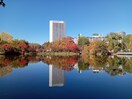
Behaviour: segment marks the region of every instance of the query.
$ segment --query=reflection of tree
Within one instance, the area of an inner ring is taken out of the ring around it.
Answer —
[[[0,76],[4,76],[10,74],[12,70],[11,61],[12,63],[11,58],[5,58],[4,56],[0,56]]]
[[[128,61],[128,59],[126,58],[120,58],[115,56],[114,58],[108,58],[108,66],[105,67],[105,71],[109,73],[109,74],[113,76],[118,75],[124,75],[125,72],[123,67],[125,66]]]
[[[88,61],[86,61],[83,59],[82,59],[78,61],[78,67],[79,71],[84,70],[89,70],[89,65]]]
[[[91,70],[91,69],[98,72],[99,71],[103,69],[104,70],[110,75],[112,76],[119,75],[124,75],[126,72],[131,73],[132,73],[132,58],[128,59],[129,58],[125,58],[113,57],[115,58],[109,57],[109,58],[102,56],[94,56],[84,57],[80,58],[76,56],[72,57],[47,57],[37,56],[33,56],[21,57],[23,56],[15,57],[11,57],[2,56],[4,57],[0,57],[0,76],[3,76],[8,74],[11,73],[13,67],[14,68],[23,68],[28,65],[29,61],[31,63],[36,63],[40,61],[43,61],[44,63],[51,64],[55,66],[60,69],[70,71],[77,67],[77,68],[79,71],[84,70]],[[77,64],[78,62],[78,66]]]
[[[11,73],[13,67],[14,68],[23,68],[28,65],[29,62],[34,63],[41,61],[41,57],[33,56],[24,57],[16,56],[11,56],[7,57],[5,56],[1,56],[0,59],[0,76],[3,76],[8,74]]]
[[[44,57],[43,60],[44,63],[51,64],[55,66],[60,69],[70,71],[74,69],[74,65],[78,62],[78,57]]]
[[[12,60],[8,58],[4,58],[4,57],[0,59],[0,65],[5,67],[6,66],[12,65],[11,64]]]
[[[41,61],[42,57],[38,56],[28,56],[27,58],[30,63],[37,63],[37,62]]]
[[[19,58],[17,60],[13,61],[13,68],[22,68],[28,65],[28,59],[24,58],[26,57],[23,57]]]
[[[126,72],[131,73],[132,73],[132,58],[128,59],[127,58],[127,62],[123,65],[123,68]]]
[[[11,73],[13,67],[14,68],[22,68],[26,66],[27,64],[28,66],[28,60],[26,58],[20,57],[14,57],[12,56],[8,57],[2,56],[4,57],[0,57],[0,75],[3,76],[8,74]]]
[[[8,66],[4,67],[0,67],[0,77],[3,76],[10,74],[12,71],[12,70],[11,66]]]
[[[95,69],[98,70],[102,70],[102,68],[104,68],[106,66],[107,62],[107,57],[103,56],[91,56],[88,58],[89,64],[93,67],[94,71]]]

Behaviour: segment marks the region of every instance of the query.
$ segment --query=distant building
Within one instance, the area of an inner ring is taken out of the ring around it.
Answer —
[[[74,43],[77,44],[78,44],[78,38],[73,38]]]
[[[102,41],[106,38],[105,37],[99,34],[93,34],[93,36],[92,37],[88,37],[90,42],[97,41]]]
[[[79,37],[82,37],[82,34],[80,32],[76,38],[73,38],[74,43],[77,44],[78,44]]]
[[[49,29],[50,33],[50,39],[49,37],[50,40],[48,41],[52,42],[58,39],[60,39],[64,37],[65,37],[65,30],[66,32],[65,27],[65,22],[63,21],[51,21],[49,22],[50,26],[50,31]]]
[[[82,37],[82,34],[80,33],[79,32],[78,37]]]
[[[122,38],[126,36],[126,32],[118,32],[116,33],[122,37]]]

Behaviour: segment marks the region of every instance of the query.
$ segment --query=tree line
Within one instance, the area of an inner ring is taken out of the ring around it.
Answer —
[[[30,43],[27,41],[23,40],[13,39],[12,35],[8,33],[2,32],[0,35],[0,54],[3,55],[1,54],[6,55],[20,55],[31,54],[35,54],[41,52],[75,52],[75,53],[80,51],[78,45],[74,43],[73,38],[71,37],[65,37],[61,39],[55,41],[51,43],[49,42],[45,42],[45,43],[41,45],[36,43]]]
[[[0,35],[0,54],[7,55],[25,55],[25,53],[34,53],[40,50],[41,50],[41,45],[36,43],[28,43],[28,41],[23,40],[13,39],[13,37],[8,33],[2,32]]]
[[[30,43],[27,41],[23,40],[13,39],[12,35],[8,33],[2,32],[0,35],[0,54],[8,55],[11,54],[25,55],[26,53],[31,54],[41,52],[69,52],[80,53],[83,55],[108,55],[112,53],[115,53],[119,51],[132,51],[132,35],[129,34],[129,35],[124,36],[124,37],[119,34],[112,32],[107,35],[103,40],[95,40],[91,42],[88,37],[78,37],[78,42],[77,44],[75,43],[73,38],[68,36],[69,37],[65,37],[52,42],[45,42],[45,43],[41,45],[36,43]]]
[[[85,37],[79,37],[78,45],[81,46],[81,50],[83,55],[108,55],[114,53],[116,53],[120,51],[125,52],[131,52],[132,50],[132,36],[131,34],[124,36],[121,35],[117,33],[113,32],[109,33],[103,40],[95,40],[91,42],[88,43],[88,39],[89,41],[88,37],[87,40],[84,41],[85,38],[86,40],[86,37]],[[83,41],[82,39],[83,38]],[[80,44],[82,45],[79,45]]]

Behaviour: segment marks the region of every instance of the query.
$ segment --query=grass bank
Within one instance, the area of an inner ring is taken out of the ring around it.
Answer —
[[[37,55],[42,56],[78,56],[79,54],[80,53],[68,52],[41,52],[37,53]]]

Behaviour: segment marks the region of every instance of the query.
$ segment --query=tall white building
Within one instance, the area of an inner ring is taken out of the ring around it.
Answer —
[[[65,30],[66,32],[65,27],[65,22],[63,21],[51,21],[49,22],[50,26],[50,40],[48,41],[53,42],[54,41],[62,38],[65,37]]]
[[[49,87],[60,86],[64,86],[65,73],[64,70],[59,69],[57,68],[53,65],[49,65]],[[49,24],[50,30],[49,29],[50,33],[50,39],[49,37],[50,40],[48,41],[53,42],[54,41],[62,38],[65,37],[65,30],[66,32],[65,27],[65,22],[63,21],[51,21],[49,22],[50,26]]]

